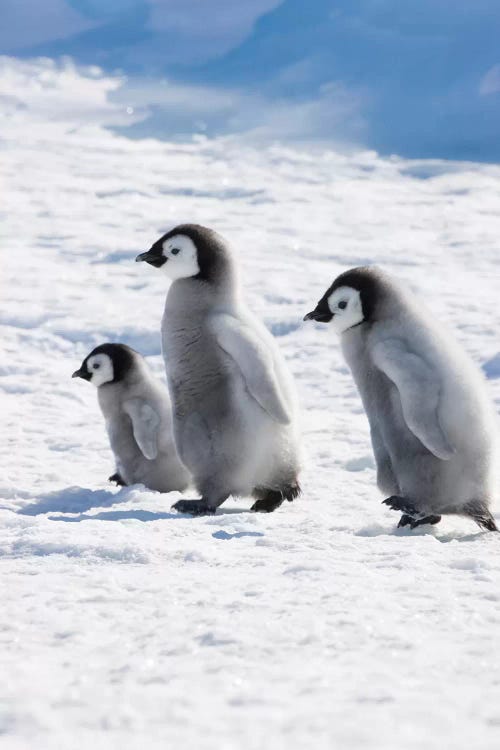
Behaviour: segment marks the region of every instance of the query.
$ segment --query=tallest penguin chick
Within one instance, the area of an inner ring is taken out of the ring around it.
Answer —
[[[162,341],[174,414],[174,432],[179,455],[192,474],[201,500],[181,500],[173,506],[177,511],[193,514],[211,513],[231,495],[252,495],[257,499],[251,510],[272,512],[285,500],[293,500],[300,492],[298,481],[298,440],[294,388],[282,358],[270,333],[251,314],[240,297],[232,254],[224,239],[214,231],[198,225],[183,224],[168,232],[137,258],[163,270],[173,282],[168,291],[162,323]]]
[[[439,522],[442,514],[457,514],[473,518],[483,529],[497,530],[489,506],[493,498],[493,468],[496,438],[495,415],[480,374],[462,349],[409,292],[375,267],[361,267],[345,272],[336,279],[316,306],[305,318],[331,324],[341,336],[342,350],[356,382],[368,417],[377,468],[377,482],[380,490],[391,496],[383,502],[393,509],[404,512],[399,526]]]

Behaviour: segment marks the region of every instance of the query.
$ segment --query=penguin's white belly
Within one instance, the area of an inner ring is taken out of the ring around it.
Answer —
[[[198,482],[214,473],[220,478],[225,476],[224,485],[235,495],[249,495],[257,486],[266,486],[287,473],[286,468],[288,460],[292,465],[293,444],[288,435],[289,426],[277,423],[255,400],[249,393],[242,374],[231,359],[222,357],[220,364],[221,378],[207,378],[187,394],[187,380],[172,389],[174,409],[174,429],[180,457]]]
[[[236,422],[240,425],[243,452],[234,477],[234,494],[248,495],[255,487],[272,479],[274,470],[278,468],[280,464],[279,450],[283,451],[283,439],[286,433],[287,427],[273,420],[253,398],[248,391],[242,376],[238,373],[232,380],[231,395]]]
[[[211,326],[194,320],[190,329],[175,318],[175,313],[170,311],[164,316],[163,335],[163,349],[173,409],[175,440],[180,458],[192,474],[195,486],[202,495],[204,491],[249,496],[256,487],[280,489],[284,484],[293,482],[296,478],[297,466],[295,426],[279,423],[260,405],[250,393],[239,365],[220,346]]]

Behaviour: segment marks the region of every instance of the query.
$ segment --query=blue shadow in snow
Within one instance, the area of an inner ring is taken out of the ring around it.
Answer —
[[[495,355],[495,356],[485,363],[483,365],[483,370],[485,374],[488,379],[495,379],[500,378],[500,352]]]
[[[143,522],[148,522],[160,520],[171,520],[184,518],[179,513],[158,512],[154,512],[143,510],[125,510],[123,511],[116,511],[102,512],[92,515],[82,514],[78,516],[49,516],[49,520],[56,521],[60,521],[72,523],[77,523],[88,520],[114,521],[127,520],[137,520]]]
[[[247,537],[263,537],[265,533],[254,531],[246,531],[231,533],[222,530],[212,533],[212,537],[216,539],[227,540],[236,538]]]
[[[104,507],[128,501],[130,493],[130,488],[124,488],[116,492],[105,490],[91,490],[74,486],[39,496],[38,501],[24,507],[17,511],[20,515],[36,516],[51,512],[72,513],[81,513],[95,507]]]

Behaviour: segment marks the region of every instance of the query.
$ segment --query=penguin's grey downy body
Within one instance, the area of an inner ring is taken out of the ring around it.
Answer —
[[[183,491],[189,484],[190,479],[188,471],[179,459],[173,438],[171,408],[167,390],[152,374],[142,356],[130,347],[120,344],[109,343],[98,346],[86,357],[81,366],[72,376],[88,380],[97,387],[99,405],[104,416],[111,447],[116,460],[116,472],[109,479],[121,485],[143,484],[150,489],[165,492],[176,490]]]
[[[342,351],[355,379],[369,421],[373,448],[377,465],[377,482],[380,490],[389,496],[384,502],[393,509],[404,512],[399,525],[414,527],[423,523],[437,523],[443,514],[470,516],[484,529],[497,530],[489,508],[494,496],[494,466],[496,447],[496,416],[481,374],[456,341],[406,289],[375,267],[348,270],[336,279],[307,319],[330,322],[341,335]]]
[[[241,299],[232,255],[223,238],[207,228],[190,224],[179,226],[165,235],[138,258],[163,269],[173,281],[168,292],[162,324],[162,338],[174,415],[174,432],[179,455],[192,474],[202,500],[181,500],[174,506],[177,510],[194,514],[212,512],[231,495],[256,497],[252,510],[268,512],[278,507],[284,499],[291,500],[300,493],[298,481],[299,453],[296,405],[293,383],[272,336],[251,314]]]

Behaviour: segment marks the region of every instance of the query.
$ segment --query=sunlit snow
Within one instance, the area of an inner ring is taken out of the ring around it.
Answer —
[[[2,194],[2,266],[0,324],[1,477],[0,739],[8,749],[188,748],[194,750],[498,749],[500,738],[500,540],[466,520],[447,518],[435,529],[396,530],[397,516],[381,506],[365,415],[337,341],[326,327],[301,321],[340,270],[374,261],[406,281],[453,331],[488,376],[491,394],[500,409],[499,351],[500,347],[500,166],[381,158],[371,151],[349,155],[276,146],[257,148],[237,139],[177,143],[127,139],[104,128],[129,116],[107,101],[117,82],[40,62],[22,64],[4,59],[0,69]],[[186,518],[169,511],[179,494],[162,495],[137,487],[116,490],[105,481],[114,468],[94,389],[70,375],[94,345],[120,340],[140,350],[163,379],[159,326],[168,281],[151,268],[132,262],[167,227],[185,219],[214,227],[235,245],[247,301],[275,335],[298,385],[308,463],[302,475],[303,497],[270,515],[249,514],[250,499],[229,500],[214,517]]]

